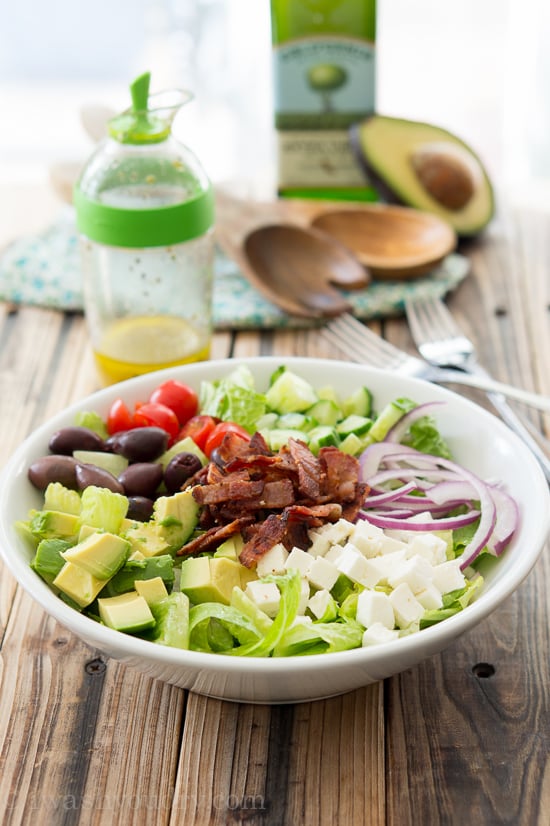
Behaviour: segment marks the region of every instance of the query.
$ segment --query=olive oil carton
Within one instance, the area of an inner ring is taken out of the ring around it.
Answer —
[[[277,187],[281,196],[314,197],[355,200],[376,200],[376,192],[368,184],[350,145],[349,128],[375,111],[375,63],[376,0],[271,0],[275,126],[277,137]]]

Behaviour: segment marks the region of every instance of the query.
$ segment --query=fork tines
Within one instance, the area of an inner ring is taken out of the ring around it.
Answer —
[[[370,363],[375,366],[388,368],[395,367],[404,361],[407,356],[388,342],[378,336],[349,313],[345,313],[333,319],[322,327],[320,331],[322,336],[332,344],[336,346],[348,357],[362,363]]]

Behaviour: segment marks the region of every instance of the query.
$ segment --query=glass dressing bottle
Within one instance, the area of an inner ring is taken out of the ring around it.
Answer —
[[[176,112],[192,97],[186,92],[172,90],[149,96],[150,73],[143,74],[131,84],[132,107],[109,121],[109,135],[101,142],[81,173],[74,195],[81,254],[85,313],[98,370],[104,383],[112,383],[154,370],[209,358],[212,325],[212,290],[214,247],[214,199],[211,184],[196,157],[173,136],[171,126]]]

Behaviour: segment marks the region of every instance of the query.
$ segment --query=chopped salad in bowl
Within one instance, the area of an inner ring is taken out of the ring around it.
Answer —
[[[255,701],[291,701],[336,693],[385,676],[435,651],[487,613],[526,576],[543,544],[548,519],[531,526],[528,511],[549,494],[532,457],[492,415],[444,389],[361,366],[315,360],[262,358],[203,364],[145,376],[101,391],[45,425],[18,458],[17,483],[29,508],[11,512],[10,539],[3,538],[3,552],[20,581],[56,617],[103,651],[171,681],[205,693]],[[527,496],[513,469],[519,453],[535,497]],[[307,682],[328,668],[331,676],[323,688]],[[535,534],[523,558],[518,549],[528,532]],[[9,555],[14,536],[19,548]]]

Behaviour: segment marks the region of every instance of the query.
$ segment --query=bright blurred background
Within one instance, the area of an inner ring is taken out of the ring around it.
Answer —
[[[214,182],[237,180],[268,187],[274,178],[274,143],[272,122],[270,0],[95,0],[92,4],[69,0],[20,0],[0,5],[0,181],[9,182],[35,181],[46,176],[52,163],[83,160],[93,148],[80,123],[80,107],[99,103],[121,111],[129,104],[128,83],[144,70],[152,71],[152,92],[174,85],[191,90],[195,97],[178,118],[178,134],[197,153]],[[481,155],[499,188],[520,199],[525,195],[546,202],[550,168],[550,51],[546,45],[550,31],[550,4],[545,0],[461,0],[460,4],[436,0],[378,0],[377,111],[432,122],[449,129],[468,141]]]

